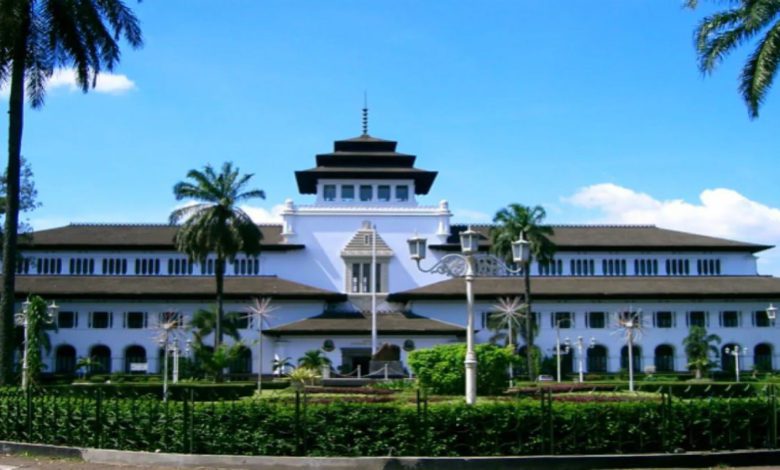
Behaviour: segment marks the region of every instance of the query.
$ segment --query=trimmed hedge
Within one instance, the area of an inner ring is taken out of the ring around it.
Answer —
[[[55,395],[29,395],[13,392],[0,395],[0,439],[64,445],[134,450],[246,455],[308,455],[315,456],[406,455],[465,456],[639,452],[756,448],[769,447],[776,438],[772,433],[772,402],[766,399],[656,400],[610,403],[568,403],[527,399],[480,403],[475,406],[448,403],[374,404],[339,402],[311,404],[304,397],[297,403],[261,400],[218,402],[161,401],[149,398],[136,399],[70,397]]]
[[[241,398],[252,396],[257,389],[257,385],[254,381],[247,383],[223,383],[219,384],[207,383],[191,383],[169,384],[169,397],[174,400],[216,401],[223,400],[237,400]],[[143,396],[153,397],[161,399],[163,394],[163,383],[121,383],[117,384],[111,383],[77,383],[69,385],[51,385],[44,389],[71,395],[79,395],[83,394],[94,395],[96,390],[100,389],[104,397],[111,398],[137,398]],[[288,388],[291,383],[287,380],[262,383],[263,390],[276,390]]]
[[[408,355],[408,362],[421,386],[436,394],[452,395],[461,394],[465,388],[465,374],[464,363],[466,351],[466,344],[459,343],[438,345],[430,348],[415,350]],[[511,348],[498,346],[490,344],[480,344],[475,346],[475,351],[477,358],[477,391],[479,395],[497,395],[502,393],[508,385],[508,371],[510,363],[520,364],[519,357],[512,354]]]

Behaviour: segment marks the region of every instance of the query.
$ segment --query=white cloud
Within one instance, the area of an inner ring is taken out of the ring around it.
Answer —
[[[99,74],[97,80],[95,87],[89,91],[99,93],[116,95],[125,93],[136,88],[136,84],[125,75],[104,72]],[[71,92],[79,91],[80,87],[77,85],[75,69],[69,68],[61,68],[55,70],[52,76],[47,83],[47,91],[64,88]],[[0,98],[7,98],[9,93],[9,84],[6,82],[0,90]]]
[[[659,200],[650,195],[610,183],[605,183],[583,187],[570,197],[563,198],[564,202],[579,208],[594,210],[598,215],[591,223],[654,224],[666,228],[749,242],[776,245],[780,244],[780,210],[749,199],[736,191],[725,188],[706,189],[701,192],[698,203],[691,203],[681,199]],[[780,256],[775,249],[760,255],[761,270],[780,274]]]
[[[241,206],[241,209],[245,211],[255,223],[262,224],[278,224],[282,223],[282,219],[281,214],[284,209],[284,204],[279,204],[273,206],[270,210],[261,207],[245,206]]]
[[[459,209],[453,211],[453,216],[454,220],[458,222],[487,223],[491,222],[492,217],[489,214],[479,211],[467,209]]]

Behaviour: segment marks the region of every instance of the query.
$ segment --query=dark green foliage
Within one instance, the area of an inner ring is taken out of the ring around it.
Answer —
[[[445,344],[411,352],[408,357],[409,364],[422,386],[428,389],[433,393],[447,395],[456,395],[464,393],[465,387],[465,371],[464,364],[466,349],[466,344]],[[508,367],[511,361],[516,360],[517,356],[512,355],[510,348],[504,348],[489,344],[482,344],[474,346],[478,363],[477,368],[477,383],[479,395],[496,395],[502,393],[508,385]]]
[[[376,404],[337,402],[313,405],[302,396],[297,407],[293,400],[195,401],[170,400],[167,404],[148,396],[116,397],[103,388],[87,390],[60,389],[55,393],[35,393],[28,396],[15,389],[0,390],[0,440],[133,450],[246,455],[307,455],[316,456],[429,455],[434,456],[626,453],[635,452],[668,452],[677,448],[692,451],[770,447],[772,398],[764,395],[731,399],[685,400],[663,398],[619,403],[566,403],[554,400],[545,407],[537,398],[480,403],[474,406],[448,403],[386,403]],[[188,398],[190,391],[182,389],[182,398]]]

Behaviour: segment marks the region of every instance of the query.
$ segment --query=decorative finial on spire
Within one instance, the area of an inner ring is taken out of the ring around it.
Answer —
[[[368,133],[368,114],[367,97],[367,93],[368,92],[364,91],[364,106],[362,110],[362,135],[367,137]]]

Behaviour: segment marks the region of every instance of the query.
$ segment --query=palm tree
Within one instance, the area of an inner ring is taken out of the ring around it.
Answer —
[[[683,339],[683,343],[688,361],[689,368],[695,371],[695,379],[702,379],[702,373],[710,369],[715,364],[710,359],[710,353],[716,356],[719,354],[717,347],[712,344],[715,343],[720,344],[721,339],[718,335],[712,334],[708,334],[705,328],[701,326],[691,326],[688,336]]]
[[[498,225],[491,229],[492,251],[498,256],[512,262],[512,243],[522,236],[530,245],[531,258],[526,262],[523,271],[525,308],[529,318],[533,318],[530,282],[530,269],[531,263],[534,259],[540,263],[545,263],[551,260],[555,250],[554,244],[548,237],[553,235],[553,230],[550,226],[542,224],[547,214],[541,206],[530,207],[515,203],[497,211],[492,221]],[[533,354],[533,321],[525,321],[524,338],[526,345],[526,351],[527,369],[531,380],[535,377]]]
[[[120,58],[119,38],[123,37],[134,48],[142,46],[142,36],[138,20],[122,0],[83,0],[77,3],[58,0],[0,0],[0,85],[8,83],[10,87],[7,177],[7,192],[3,246],[3,287],[0,320],[0,381],[8,384],[12,379],[13,344],[12,339],[18,220],[20,200],[20,174],[25,92],[33,108],[40,108],[44,102],[46,83],[56,67],[73,65],[76,72],[76,80],[84,92],[95,85],[100,70],[113,70]]]
[[[711,73],[724,57],[743,44],[750,43],[759,35],[755,49],[744,64],[739,81],[739,90],[748,108],[750,119],[758,118],[760,106],[765,99],[777,72],[780,59],[780,0],[726,0],[732,7],[703,18],[697,27],[694,35],[700,70],[706,74]],[[690,8],[696,8],[699,0],[686,0],[686,5]]]
[[[298,364],[299,368],[307,368],[319,372],[324,367],[331,365],[331,360],[327,357],[319,350],[309,350],[302,357],[298,359]]]
[[[223,330],[222,326],[224,314],[223,297],[225,262],[233,259],[240,251],[250,255],[256,255],[260,252],[262,233],[245,212],[239,208],[238,204],[253,198],[265,199],[265,192],[256,189],[248,190],[244,189],[254,174],[241,175],[239,169],[226,161],[218,175],[211,165],[206,165],[202,171],[190,170],[186,176],[191,180],[177,183],[173,188],[176,200],[190,200],[195,202],[176,209],[170,215],[170,224],[177,224],[183,221],[173,240],[178,250],[187,254],[191,259],[199,260],[204,266],[209,255],[214,252],[216,256],[215,269],[217,308],[215,327],[214,349],[218,349],[223,340]]]

